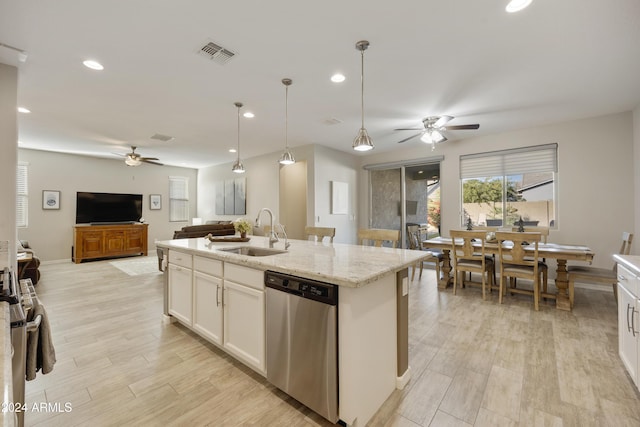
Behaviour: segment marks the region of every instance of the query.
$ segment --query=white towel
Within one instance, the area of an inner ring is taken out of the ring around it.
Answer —
[[[41,322],[39,328],[34,331],[28,332],[27,343],[26,376],[26,380],[33,380],[36,376],[36,372],[42,369],[43,375],[51,372],[56,361],[55,352],[51,336],[51,332],[46,311],[42,304],[38,304],[31,310],[28,321],[33,321],[38,315],[42,316]]]

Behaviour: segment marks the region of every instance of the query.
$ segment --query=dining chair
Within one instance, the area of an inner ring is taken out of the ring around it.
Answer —
[[[605,285],[612,284],[614,295],[617,304],[617,263],[614,263],[613,268],[609,269],[587,266],[567,266],[568,278],[568,286],[570,305],[571,309],[574,303],[575,281],[601,285]],[[622,237],[622,244],[618,254],[627,255],[630,253],[631,244],[633,240],[633,234],[628,232],[623,232]]]
[[[411,281],[413,281],[415,277],[415,272],[418,267],[419,269],[419,279],[421,279],[424,266],[424,263],[433,263],[435,267],[436,277],[438,281],[440,277],[441,265],[443,263],[444,257],[442,251],[438,250],[428,250],[422,247],[423,235],[426,237],[427,227],[419,226],[407,226],[407,230],[409,239],[409,249],[425,251],[431,254],[431,257],[417,262],[412,271]]]
[[[483,300],[486,300],[486,295],[487,281],[490,292],[493,285],[495,266],[492,258],[485,253],[486,231],[480,230],[450,230],[450,236],[452,240],[451,257],[453,261],[454,280],[453,293],[456,294],[459,275],[463,278],[461,284],[464,288],[465,283],[464,278],[464,272],[473,272],[482,274],[482,282],[481,284]],[[462,246],[458,245],[461,238],[462,240]],[[479,243],[480,247],[476,247]]]
[[[549,227],[539,226],[524,226],[524,232],[538,232],[540,233],[542,237],[541,239],[541,243],[547,243],[550,228]],[[512,229],[513,232],[517,232],[519,228],[518,226],[513,226]]]
[[[322,242],[325,236],[329,238],[329,243],[333,243],[333,240],[335,236],[335,227],[319,227],[305,226],[305,234],[307,239],[313,236],[313,240],[318,242]]]
[[[390,242],[393,248],[397,248],[399,246],[400,238],[400,230],[380,229],[359,229],[357,234],[359,245],[372,245],[377,247],[381,247],[385,241]]]
[[[500,266],[500,292],[499,303],[502,304],[502,300],[506,290],[506,283],[507,277],[510,278],[510,283],[509,292],[528,295],[532,295],[534,300],[534,309],[539,312],[539,304],[542,281],[546,281],[546,275],[541,273],[541,269],[545,269],[546,264],[542,264],[538,259],[538,252],[539,244],[542,239],[541,233],[535,232],[503,232],[497,231],[496,236],[498,246]],[[515,288],[515,278],[532,280],[533,285],[533,289]],[[533,246],[533,251],[525,251],[525,247]],[[506,247],[505,242],[512,242],[512,247]]]

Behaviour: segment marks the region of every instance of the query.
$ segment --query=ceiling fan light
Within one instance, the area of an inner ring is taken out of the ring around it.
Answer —
[[[353,142],[352,148],[357,151],[368,151],[374,148],[374,145],[365,128],[360,128],[359,132]]]
[[[245,171],[245,170],[244,166],[240,160],[239,158],[234,164],[232,168],[232,172],[237,173],[244,173]]]
[[[139,159],[131,157],[132,156],[127,156],[125,160],[125,163],[129,166],[138,166],[142,163],[141,162]]]
[[[439,143],[444,141],[445,139],[445,138],[439,131],[435,130],[431,132],[431,140],[435,143]]]
[[[522,10],[529,6],[531,4],[532,0],[511,0],[507,5],[505,9],[506,11],[510,13],[514,13]]]
[[[433,143],[430,132],[426,132],[421,136],[420,140],[425,143]]]
[[[295,159],[293,155],[290,150],[286,148],[281,157],[279,161],[280,164],[285,165],[295,164]]]

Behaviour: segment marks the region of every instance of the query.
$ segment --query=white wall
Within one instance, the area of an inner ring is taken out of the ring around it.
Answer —
[[[325,227],[335,227],[337,232],[333,242],[344,243],[357,243],[358,195],[363,187],[358,181],[358,172],[359,160],[356,156],[322,146],[315,146],[316,151],[315,160],[315,214],[310,225]],[[347,215],[339,215],[331,214],[331,181],[346,182],[349,187],[349,203]]]
[[[197,170],[186,168],[145,164],[137,167],[126,166],[123,160],[99,158],[25,149],[18,149],[18,160],[28,162],[29,208],[28,227],[18,229],[18,238],[30,241],[31,246],[42,261],[67,260],[71,258],[71,250],[73,243],[73,226],[75,222],[76,192],[81,191],[143,194],[143,217],[149,225],[148,245],[149,253],[155,250],[154,241],[172,239],[173,231],[189,224],[185,222],[169,222],[168,176],[185,176],[189,177],[190,209],[191,217],[196,216],[197,194]],[[61,190],[60,210],[42,210],[42,194],[43,190]],[[149,194],[161,194],[163,207],[159,210],[149,210]]]
[[[17,142],[17,96],[18,74],[17,68],[12,66],[0,63],[0,145],[1,149],[0,164],[0,188],[2,189],[3,201],[0,205],[0,240],[9,241],[9,252],[6,259],[9,265],[16,266],[15,248],[16,244],[16,206],[14,202],[16,198],[16,174]]]
[[[355,243],[355,220],[358,208],[357,200],[358,188],[357,171],[358,161],[356,157],[347,153],[316,145],[292,148],[296,160],[307,160],[307,224],[318,226],[336,227],[336,237],[333,241]],[[279,205],[279,167],[278,160],[281,154],[278,152],[244,160],[247,180],[247,212],[246,217],[252,221],[262,207],[270,208],[278,219],[280,218]],[[225,180],[237,177],[231,170],[232,163],[199,169],[198,180],[198,211],[204,220],[234,220],[238,215],[215,215],[215,201],[216,185]],[[349,215],[330,215],[331,186],[330,181],[340,181],[349,183],[350,199]]]
[[[558,179],[559,191],[558,229],[551,231],[550,238],[551,242],[585,244],[592,248],[596,254],[594,265],[609,268],[613,263],[611,255],[620,249],[622,231],[633,231],[635,214],[633,147],[633,116],[631,112],[617,114],[563,123],[458,141],[449,141],[438,146],[434,152],[427,146],[415,139],[406,149],[376,154],[362,159],[362,165],[410,159],[424,158],[434,155],[444,155],[441,170],[441,191],[442,233],[448,236],[448,230],[461,227],[459,165],[459,155],[511,148],[552,143],[558,143],[559,169]],[[369,207],[361,202],[362,210],[360,220],[367,221]],[[367,173],[360,173],[361,183],[366,184]]]

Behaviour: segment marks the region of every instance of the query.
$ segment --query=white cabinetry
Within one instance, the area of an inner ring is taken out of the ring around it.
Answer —
[[[637,387],[639,380],[639,368],[640,326],[639,312],[640,310],[639,292],[640,288],[640,278],[630,270],[621,265],[618,265],[618,322],[619,344],[619,354],[622,361]]]
[[[218,345],[244,363],[265,375],[265,310],[264,271],[228,263],[205,257],[187,254],[174,250],[169,250],[168,283],[168,308],[169,314],[211,342]]]
[[[223,318],[223,282],[222,278],[223,268],[222,262],[220,261],[198,256],[194,256],[194,262],[193,285],[193,329],[209,340],[220,345],[222,344]]]
[[[264,285],[264,272],[259,270],[232,264],[225,264],[224,343],[224,347],[231,353],[260,372],[265,372],[265,308]]]
[[[190,255],[169,250],[168,281],[168,312],[184,324],[191,326],[193,317],[192,302],[193,298],[192,279],[192,256]]]

